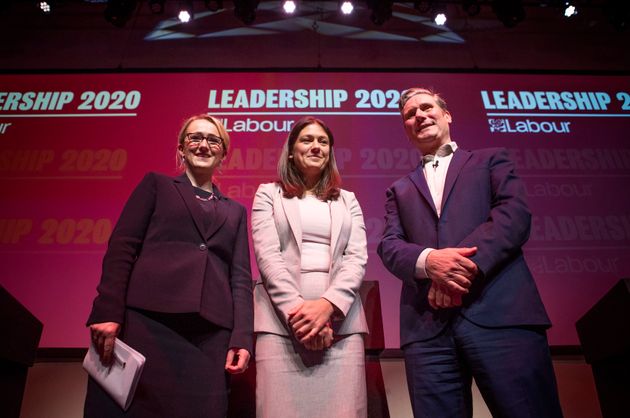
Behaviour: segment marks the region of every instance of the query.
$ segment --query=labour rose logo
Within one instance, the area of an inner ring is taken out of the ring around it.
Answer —
[[[505,119],[488,119],[489,126],[490,128],[490,132],[507,132],[507,120]]]

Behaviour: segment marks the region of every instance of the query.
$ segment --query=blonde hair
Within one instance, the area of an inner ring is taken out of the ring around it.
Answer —
[[[178,138],[178,148],[184,145],[188,128],[191,123],[197,120],[205,120],[215,125],[221,139],[225,157],[227,155],[230,147],[230,138],[225,128],[219,119],[207,114],[200,114],[192,116],[185,120],[179,133]],[[183,163],[178,153],[176,151],[176,160],[178,168],[183,169],[184,167]]]

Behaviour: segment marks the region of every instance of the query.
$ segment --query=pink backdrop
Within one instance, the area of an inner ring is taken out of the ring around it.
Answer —
[[[218,179],[222,191],[250,208],[257,184],[274,180],[277,157],[291,122],[303,115],[315,115],[328,122],[336,137],[336,151],[345,187],[357,193],[368,228],[369,262],[366,279],[380,281],[387,348],[398,347],[398,307],[400,283],[383,268],[375,251],[383,228],[384,189],[414,168],[419,158],[404,136],[395,104],[400,90],[416,85],[433,87],[447,99],[454,121],[450,132],[462,148],[507,147],[512,151],[520,176],[524,179],[534,219],[526,254],[554,326],[549,332],[551,345],[579,344],[573,323],[621,277],[630,275],[630,200],[627,189],[630,176],[630,148],[625,144],[630,117],[629,77],[592,76],[398,73],[180,73],[154,74],[0,75],[0,283],[44,323],[42,347],[79,347],[88,345],[84,325],[99,278],[101,261],[110,232],[129,193],[147,170],[175,174],[176,134],[185,116],[206,112],[224,119],[231,132],[233,147]]]

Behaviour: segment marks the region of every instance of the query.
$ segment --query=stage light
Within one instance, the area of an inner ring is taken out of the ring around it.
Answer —
[[[573,5],[569,3],[566,3],[564,11],[564,16],[568,18],[578,14],[577,8]]]
[[[435,16],[434,21],[437,25],[442,26],[446,23],[447,19],[445,13],[437,13]]]
[[[442,26],[446,23],[447,19],[447,5],[443,2],[434,2],[432,5],[432,14],[434,23],[440,26]]]
[[[51,11],[51,6],[48,2],[44,1],[40,1],[42,2],[39,2],[39,7],[42,12],[46,14],[49,14]]]
[[[282,7],[285,13],[288,14],[292,14],[294,13],[296,9],[296,5],[295,1],[290,0],[286,0],[284,1],[283,2]]]
[[[340,9],[341,11],[344,15],[348,15],[352,13],[354,9],[354,6],[352,2],[350,1],[342,1],[340,5]]]
[[[234,0],[234,13],[237,18],[247,25],[253,23],[256,17],[256,9],[258,5],[259,1],[257,0]]]
[[[191,19],[192,17],[189,11],[187,10],[180,10],[178,14],[178,19],[183,23],[188,23]]]
[[[223,1],[221,0],[204,0],[205,7],[209,10],[213,12],[224,9],[223,8]]]
[[[514,27],[525,18],[525,12],[521,0],[492,0],[492,9],[499,20],[507,27]]]
[[[126,23],[131,17],[137,6],[137,0],[108,0],[107,5],[104,11],[105,19],[117,27],[123,27]]]
[[[367,2],[368,8],[372,11],[371,15],[371,19],[374,24],[378,25],[382,25],[386,21],[392,16],[392,0],[368,0]]]
[[[178,14],[178,19],[183,23],[188,23],[192,19],[194,15],[193,4],[193,0],[181,0],[180,3],[180,8]]]
[[[162,14],[164,11],[165,4],[165,0],[149,0],[148,4],[150,9],[153,14]]]
[[[481,6],[480,5],[478,0],[463,0],[463,8],[466,13],[470,16],[475,16],[479,14]]]

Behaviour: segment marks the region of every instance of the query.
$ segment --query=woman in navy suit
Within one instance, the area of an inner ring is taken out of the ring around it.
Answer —
[[[184,173],[175,178],[155,173],[147,174],[130,196],[113,231],[103,262],[102,277],[88,322],[92,340],[104,364],[112,362],[114,339],[118,337],[143,354],[147,359],[133,402],[124,413],[93,380],[89,380],[85,408],[85,417],[226,417],[229,373],[241,373],[247,368],[253,343],[253,308],[246,214],[245,208],[224,196],[213,183],[213,176],[229,150],[230,138],[219,120],[207,115],[197,115],[186,120],[179,134],[177,156]]]

